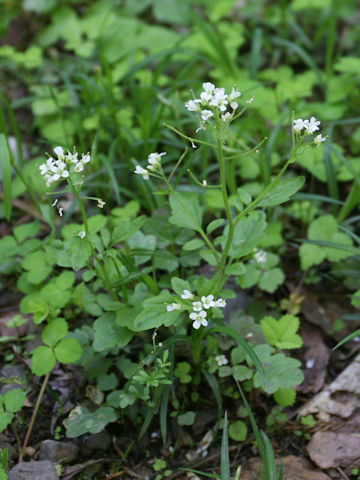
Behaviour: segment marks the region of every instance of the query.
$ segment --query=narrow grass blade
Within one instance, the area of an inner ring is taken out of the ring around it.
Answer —
[[[213,393],[217,403],[219,415],[219,419],[221,417],[222,409],[222,397],[220,389],[219,384],[216,377],[212,374],[207,371],[208,370],[203,370],[204,377],[205,377]]]
[[[344,202],[341,201],[328,196],[316,194],[302,193],[296,193],[292,198],[292,200],[303,200],[318,201],[326,203],[333,203],[339,205],[344,205]]]
[[[229,457],[228,438],[228,427],[227,412],[225,411],[223,431],[222,438],[221,447],[220,470],[221,476],[221,480],[230,480],[230,461]]]
[[[333,164],[331,156],[331,142],[325,142],[324,149],[324,164],[326,173],[327,181],[329,196],[338,200],[339,200],[339,191],[338,184],[336,179],[336,175]],[[337,205],[333,204],[332,211],[335,216],[338,209]]]
[[[359,205],[360,201],[360,188],[358,184],[354,183],[346,199],[344,204],[339,213],[337,219],[340,223],[344,221],[357,205]]]
[[[10,154],[8,144],[6,138],[4,134],[0,134],[0,161],[2,172],[2,179],[3,183],[4,195],[5,215],[8,222],[11,218],[12,206],[11,178],[11,167]]]
[[[249,75],[250,79],[256,79],[256,78],[260,64],[261,56],[261,50],[263,42],[263,28],[257,27],[254,31],[252,43],[251,47],[250,60],[250,70]]]
[[[259,373],[264,381],[267,381],[266,375],[262,365],[259,359],[251,346],[236,332],[232,329],[228,327],[216,326],[218,327],[213,327],[208,330],[207,329],[207,333],[217,332],[219,333],[223,333],[230,336],[236,340],[250,357]]]
[[[358,329],[347,336],[336,345],[332,350],[335,350],[341,346],[345,343],[360,335],[360,329]]]

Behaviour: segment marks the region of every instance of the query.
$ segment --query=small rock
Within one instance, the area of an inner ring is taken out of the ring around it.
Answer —
[[[322,472],[313,468],[310,462],[306,458],[290,455],[282,458],[276,459],[276,464],[278,471],[281,465],[283,465],[283,480],[330,480],[329,476]],[[260,472],[265,470],[261,458],[250,458],[247,462],[245,468],[241,471],[240,480],[258,480],[260,478]]]
[[[0,434],[0,450],[5,450],[5,448],[8,452],[8,460],[10,463],[14,461],[15,464],[15,458],[16,458],[18,454],[17,449],[7,440],[9,440],[4,434]]]
[[[54,463],[60,462],[63,463],[68,463],[74,460],[77,456],[79,451],[79,447],[75,443],[69,442],[65,442],[50,440],[46,440],[41,443],[40,450],[40,460],[49,460]]]
[[[313,436],[307,447],[310,458],[321,468],[333,468],[340,467],[345,469],[349,468],[349,469],[357,467],[360,461],[360,437],[356,434],[351,434],[327,432],[316,432]]]
[[[1,388],[0,392],[2,396],[9,391],[16,389],[20,389],[24,390],[26,381],[25,368],[23,365],[5,365],[0,371],[0,382]]]
[[[112,442],[111,435],[107,431],[103,431],[98,433],[89,435],[86,439],[84,444],[82,448],[82,452],[87,455],[94,451],[106,451],[110,446]]]
[[[10,470],[9,475],[9,480],[59,480],[59,477],[52,463],[48,460],[44,461],[20,463]]]

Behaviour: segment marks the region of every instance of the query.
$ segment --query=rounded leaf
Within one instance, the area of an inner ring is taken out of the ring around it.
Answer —
[[[33,351],[32,356],[32,372],[36,375],[40,376],[45,375],[51,371],[55,367],[56,361],[55,356],[53,352],[49,347],[45,346],[41,346]]]
[[[77,361],[81,357],[82,353],[82,348],[80,344],[77,339],[71,338],[65,338],[59,342],[56,346],[54,350],[55,355],[57,360],[62,363],[73,363]]]
[[[44,329],[42,335],[42,339],[45,344],[51,347],[53,347],[58,343],[60,339],[66,336],[68,332],[68,325],[65,319],[61,318],[56,318],[49,323]]]
[[[24,391],[20,389],[15,389],[10,391],[9,391],[3,395],[3,401],[5,408],[6,412],[15,412],[19,410],[23,407],[26,397],[26,395]]]

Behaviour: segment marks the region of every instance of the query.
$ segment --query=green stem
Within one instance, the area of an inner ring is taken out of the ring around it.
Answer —
[[[106,270],[104,263],[100,259],[97,254],[91,242],[89,242],[91,248],[92,254],[95,260],[98,264],[102,273],[104,282],[109,293],[114,299],[118,299],[112,288],[111,283]],[[78,202],[83,221],[86,234],[87,236],[89,233],[88,223],[85,209],[84,204],[80,195],[76,188],[73,184],[71,180],[67,180]]]

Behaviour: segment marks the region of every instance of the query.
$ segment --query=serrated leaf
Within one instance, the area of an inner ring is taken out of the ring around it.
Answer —
[[[284,281],[285,277],[284,274],[280,268],[273,268],[273,269],[263,272],[260,278],[258,285],[260,289],[269,293],[273,293]]]
[[[115,347],[122,347],[128,344],[134,333],[124,326],[119,326],[116,321],[116,315],[113,313],[107,313],[98,318],[94,323],[94,340],[93,347],[95,351],[101,351]],[[121,317],[121,310],[118,315]]]
[[[51,371],[55,367],[56,363],[55,356],[53,352],[49,347],[45,346],[41,346],[37,348],[32,352],[32,364],[31,369],[34,374],[40,376],[45,375]]]
[[[71,338],[65,338],[59,342],[56,346],[54,350],[55,355],[58,361],[65,364],[69,363],[73,363],[80,359],[82,352],[82,348],[80,344],[77,339]]]
[[[269,316],[264,317],[261,321],[261,326],[266,339],[270,344],[275,346],[280,349],[287,349],[300,348],[303,343],[302,338],[296,333],[299,329],[300,323],[298,318],[292,315],[284,315],[278,320],[275,319]]]
[[[239,381],[243,381],[251,378],[253,373],[252,370],[245,366],[241,365],[236,365],[232,367],[232,374],[235,379]]]
[[[305,243],[300,246],[299,252],[300,256],[301,266],[302,270],[306,270],[312,266],[320,264],[325,258],[326,254],[323,248],[318,245],[309,244]]]
[[[283,180],[278,183],[270,192],[268,192],[258,204],[258,207],[272,207],[283,203],[289,200],[289,198],[295,194],[303,185],[305,181],[305,177],[297,177],[287,180]]]
[[[26,394],[23,390],[19,389],[15,389],[5,393],[3,396],[3,401],[5,408],[6,412],[16,412],[22,408],[26,399]]]
[[[68,325],[65,319],[61,318],[56,318],[49,323],[44,329],[42,335],[42,339],[45,344],[50,347],[54,347],[58,342],[62,338],[66,336],[68,332]]]
[[[91,255],[91,246],[87,240],[86,237],[82,239],[78,236],[74,236],[65,242],[65,248],[66,252],[70,257],[71,265],[73,270],[77,271],[86,266]]]
[[[168,196],[172,214],[169,219],[169,222],[180,228],[187,228],[193,230],[200,231],[202,223],[202,210],[199,204],[199,200],[198,195],[191,193],[178,193]]]
[[[256,247],[262,238],[266,227],[265,213],[261,211],[252,212],[245,218],[239,220],[235,227],[233,239],[229,254],[232,257],[236,258],[247,255],[252,252],[253,248]],[[228,227],[226,227],[224,234],[226,238],[228,232]]]
[[[169,326],[173,325],[176,321],[177,317],[181,314],[181,310],[175,310],[168,312],[166,308],[167,304],[171,304],[174,300],[173,296],[166,292],[162,292],[161,294],[144,301],[143,304],[144,310],[135,318],[134,325],[134,329],[137,331],[143,331],[162,326],[162,325]]]

